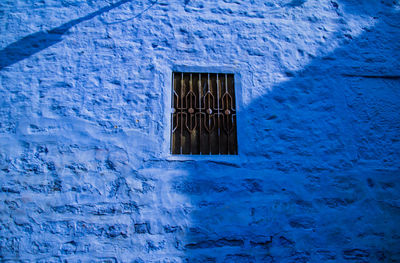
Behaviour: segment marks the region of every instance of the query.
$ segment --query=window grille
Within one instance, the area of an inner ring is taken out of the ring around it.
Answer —
[[[172,154],[222,155],[236,155],[238,152],[237,137],[236,104],[233,74],[209,73],[193,73],[173,72],[172,83],[172,107],[171,130],[171,150]]]

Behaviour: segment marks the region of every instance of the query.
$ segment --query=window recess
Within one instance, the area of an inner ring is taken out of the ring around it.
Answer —
[[[172,81],[172,107],[171,130],[171,153],[179,155],[237,155],[238,151],[237,136],[236,107],[234,74],[208,73],[201,73],[173,72]]]

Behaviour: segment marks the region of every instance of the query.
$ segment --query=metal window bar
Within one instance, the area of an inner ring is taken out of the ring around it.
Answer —
[[[172,96],[171,137],[171,153],[183,155],[237,155],[238,151],[237,138],[236,104],[233,74],[209,73],[193,73],[173,72],[172,81],[173,85]]]

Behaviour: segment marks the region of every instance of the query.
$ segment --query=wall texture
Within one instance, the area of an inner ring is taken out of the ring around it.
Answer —
[[[0,5],[0,255],[2,262],[345,262],[400,262],[400,3],[396,0],[370,1],[344,0],[205,1],[195,0],[114,1],[108,0],[1,0]],[[238,85],[239,157],[170,157],[169,149],[171,73],[174,68],[208,70],[233,70],[240,79]]]

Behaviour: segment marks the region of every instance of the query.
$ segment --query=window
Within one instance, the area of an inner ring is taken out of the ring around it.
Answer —
[[[186,154],[207,155],[237,155],[238,151],[237,139],[236,104],[234,82],[234,74],[208,73],[193,73],[173,72],[172,81],[172,102],[171,135],[171,153],[182,155]]]

